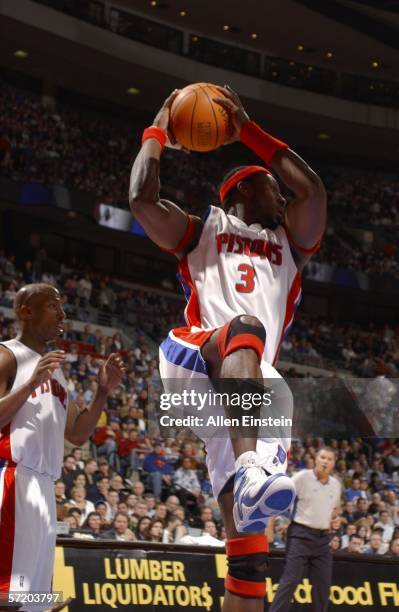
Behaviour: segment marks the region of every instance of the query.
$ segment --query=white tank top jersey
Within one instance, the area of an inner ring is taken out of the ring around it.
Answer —
[[[3,428],[0,433],[0,459],[10,460],[40,473],[49,475],[54,479],[60,478],[64,447],[64,437],[68,400],[67,384],[62,371],[59,367],[53,374],[50,380],[36,388],[8,425]],[[13,353],[17,366],[15,379],[10,392],[14,391],[30,379],[41,356],[19,341],[14,339],[0,344]]]
[[[245,314],[257,317],[264,325],[267,336],[263,358],[269,363],[273,364],[277,361],[280,345],[293,320],[296,307],[299,303],[301,294],[301,279],[292,255],[286,232],[283,226],[278,226],[275,230],[263,229],[260,224],[247,225],[235,216],[226,214],[221,208],[210,206],[205,217],[204,226],[199,242],[192,252],[179,262],[179,272],[188,303],[185,312],[186,322],[195,332],[197,328],[208,330],[222,326],[238,315]]]

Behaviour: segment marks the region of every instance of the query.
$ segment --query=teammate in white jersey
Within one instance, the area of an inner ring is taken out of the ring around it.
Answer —
[[[188,215],[174,204],[159,197],[159,172],[161,152],[165,144],[170,145],[169,120],[170,107],[178,91],[173,92],[158,113],[152,126],[144,131],[141,149],[132,168],[129,198],[132,211],[151,239],[163,249],[175,254],[179,260],[179,270],[188,301],[185,313],[187,326],[172,330],[160,348],[160,370],[165,386],[172,379],[208,378],[221,381],[236,379],[252,380],[280,378],[274,367],[281,341],[292,321],[295,307],[300,297],[300,275],[302,268],[319,246],[326,222],[326,197],[322,182],[309,166],[284,143],[274,138],[249,119],[237,95],[227,86],[219,89],[224,96],[215,99],[229,114],[234,127],[232,141],[239,140],[258,154],[267,166],[248,166],[237,168],[226,176],[220,190],[220,207],[210,207],[205,218]],[[296,493],[290,479],[285,475],[289,441],[277,438],[259,439],[243,435],[236,437],[232,431],[230,438],[203,436],[206,446],[208,467],[214,493],[218,499],[228,537],[226,545],[229,563],[224,610],[255,612],[262,610],[265,587],[267,542],[263,532],[269,516],[287,511]],[[269,168],[273,170],[295,196],[288,206]]]
[[[108,395],[119,385],[124,371],[123,363],[116,354],[112,354],[99,370],[97,392],[88,410],[81,413],[68,397],[67,385],[61,367],[65,352],[57,350],[45,353],[47,344],[63,333],[63,321],[65,317],[59,292],[51,285],[41,283],[28,285],[19,290],[15,298],[14,309],[20,328],[17,338],[0,344],[0,593],[19,592],[51,592],[51,582],[54,561],[56,516],[55,506],[54,481],[60,477],[65,437],[75,445],[82,445],[93,432]]]

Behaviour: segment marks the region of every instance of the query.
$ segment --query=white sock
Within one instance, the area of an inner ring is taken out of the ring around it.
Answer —
[[[236,472],[241,466],[245,467],[249,467],[253,465],[259,460],[259,456],[257,452],[255,451],[247,451],[243,453],[236,459],[235,464]]]

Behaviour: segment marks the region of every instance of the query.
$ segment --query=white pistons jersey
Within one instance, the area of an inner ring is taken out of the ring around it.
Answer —
[[[238,315],[245,314],[257,317],[264,325],[267,335],[263,359],[272,365],[276,362],[282,340],[293,320],[295,309],[300,300],[301,290],[301,280],[293,258],[285,229],[279,225],[275,230],[263,229],[260,224],[247,225],[235,216],[226,214],[221,208],[210,206],[198,245],[179,263],[179,271],[188,301],[185,313],[187,323],[193,332],[198,328],[208,330],[220,327]]]
[[[0,431],[0,459],[14,462],[39,473],[48,475],[54,479],[59,478],[63,461],[64,439],[68,399],[67,384],[62,371],[59,367],[52,375],[50,380],[36,388],[16,414],[10,423]],[[19,341],[14,339],[0,344],[9,350],[14,355],[17,367],[15,379],[10,392],[15,391],[30,379],[41,356]]]

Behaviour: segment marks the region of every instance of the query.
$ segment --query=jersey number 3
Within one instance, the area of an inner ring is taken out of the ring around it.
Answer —
[[[241,283],[236,283],[235,288],[237,292],[244,293],[251,293],[255,287],[255,283],[254,279],[255,277],[255,273],[254,269],[251,265],[247,264],[240,264],[238,267],[238,271],[242,273],[241,276]]]

